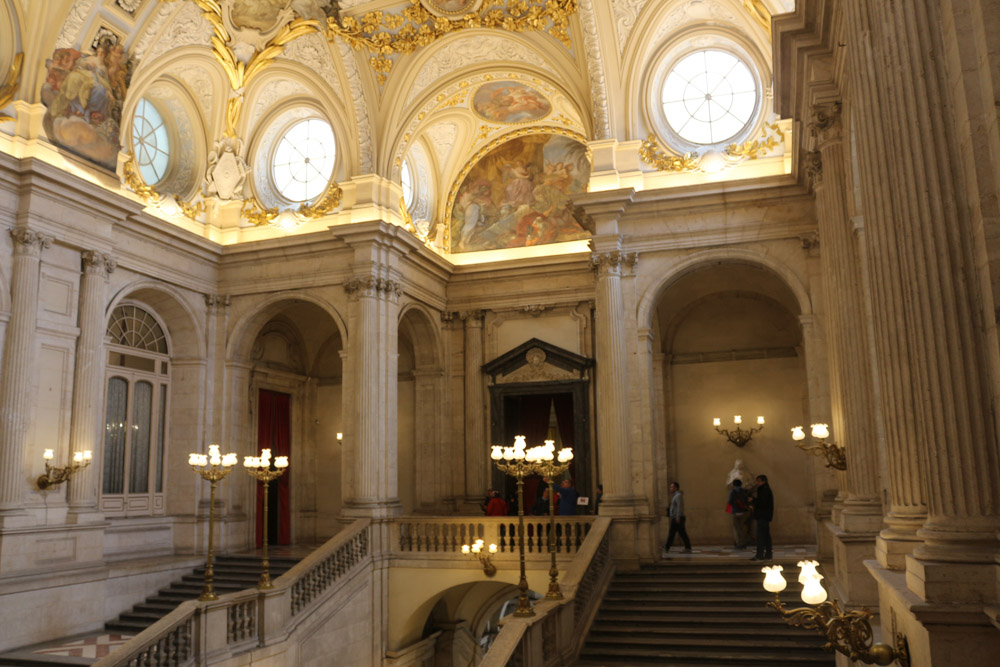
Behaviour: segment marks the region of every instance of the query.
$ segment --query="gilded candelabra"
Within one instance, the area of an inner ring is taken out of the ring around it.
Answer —
[[[554,440],[545,440],[541,459],[536,466],[537,472],[544,477],[548,477],[553,485],[555,478],[567,470],[573,458],[572,448],[563,448],[556,454]],[[551,599],[559,599],[563,598],[558,582],[558,569],[556,561],[555,534],[555,489],[553,486],[550,492],[550,520],[548,542],[549,551],[551,555],[550,578],[549,589],[545,597]]]
[[[492,563],[491,556],[497,552],[497,544],[490,544],[487,549],[485,555],[483,552],[485,545],[484,540],[478,539],[471,545],[467,544],[463,544],[461,548],[461,552],[466,555],[470,555],[474,556],[479,560],[483,567],[484,574],[489,577],[494,577],[497,571],[496,565]]]
[[[491,457],[498,469],[516,479],[518,496],[518,546],[520,562],[520,572],[518,604],[513,614],[519,617],[529,617],[535,615],[528,596],[528,587],[525,566],[523,481],[525,477],[537,473],[537,465],[541,455],[541,447],[526,449],[525,436],[515,436],[514,447],[492,446]]]
[[[728,441],[741,448],[750,442],[754,434],[762,430],[764,426],[765,421],[763,416],[757,416],[757,422],[758,426],[744,430],[741,426],[743,418],[739,415],[735,415],[734,420],[735,430],[731,431],[727,429],[721,428],[721,418],[713,418],[713,425],[716,431],[727,438]]]
[[[44,449],[43,456],[45,463],[45,473],[36,479],[36,484],[39,489],[44,490],[67,481],[76,472],[89,466],[92,461],[92,450],[74,452],[72,463],[64,467],[54,467],[49,463],[54,457],[54,449]]]
[[[188,462],[194,471],[210,483],[209,525],[208,550],[203,590],[198,599],[202,601],[209,601],[218,600],[218,595],[214,592],[213,549],[214,525],[214,502],[216,483],[227,476],[237,464],[238,460],[235,452],[221,455],[219,444],[210,444],[208,455],[195,453],[190,453]]]
[[[803,451],[814,456],[824,456],[826,460],[826,467],[842,470],[846,470],[846,454],[843,447],[826,440],[829,436],[829,429],[827,424],[811,424],[811,435],[815,442],[808,444],[804,443],[805,435],[803,426],[797,426],[792,429],[792,436],[796,446]]]
[[[828,639],[824,649],[834,650],[846,656],[852,661],[885,666],[897,661],[903,667],[910,667],[907,639],[900,633],[894,633],[894,646],[873,642],[873,632],[870,621],[873,615],[865,608],[844,613],[836,602],[827,600],[827,594],[820,581],[823,577],[816,571],[817,561],[799,561],[800,572],[798,580],[803,586],[801,596],[804,602],[814,606],[791,609],[785,608],[778,595],[786,588],[787,583],[781,574],[782,566],[778,565],[763,568],[765,590],[775,594],[775,599],[766,605],[779,612],[788,625],[817,631]]]
[[[259,457],[245,456],[243,464],[250,475],[263,483],[263,509],[262,570],[257,589],[266,590],[274,588],[269,572],[268,545],[268,523],[269,501],[268,494],[270,482],[283,474],[288,469],[288,456],[276,456],[272,465],[270,448],[263,448]]]

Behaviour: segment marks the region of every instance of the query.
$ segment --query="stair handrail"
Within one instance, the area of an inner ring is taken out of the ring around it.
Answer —
[[[94,667],[142,667],[149,665],[180,667],[209,662],[199,658],[210,652],[217,655],[228,647],[232,655],[283,641],[301,620],[297,615],[330,595],[335,583],[371,558],[369,519],[356,521],[333,537],[275,580],[274,589],[264,592],[251,588],[222,595],[215,601],[188,600],[122,645],[110,654],[94,663]],[[256,605],[258,613],[240,615],[251,627],[237,637],[209,637],[197,627],[206,621],[206,615],[220,612],[227,617],[230,625],[234,622],[230,611],[239,605]],[[255,621],[259,616],[268,613],[268,609],[281,608],[279,627],[268,632]],[[244,635],[249,635],[252,641],[246,642]]]
[[[501,629],[479,667],[503,667],[512,662],[516,664],[549,665],[570,664],[580,652],[588,630],[613,574],[614,565],[610,557],[610,518],[598,517],[594,522],[581,548],[569,564],[560,583],[564,598],[556,601],[543,600],[534,605],[536,616],[525,618],[509,616],[501,620]],[[514,658],[519,652],[521,658],[519,662]]]

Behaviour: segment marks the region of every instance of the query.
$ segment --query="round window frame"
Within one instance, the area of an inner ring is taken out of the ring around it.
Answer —
[[[403,200],[408,212],[412,214],[418,206],[420,202],[420,195],[419,180],[417,177],[417,172],[408,153],[403,159],[400,165],[399,172],[399,180],[401,189],[403,192]],[[403,176],[404,170],[409,173],[410,181],[410,201],[406,203],[406,189],[403,185]]]
[[[768,115],[768,87],[764,82],[770,80],[770,69],[766,61],[752,42],[738,31],[712,26],[681,32],[663,44],[652,59],[653,65],[648,72],[643,85],[644,97],[642,109],[646,125],[662,143],[678,154],[699,154],[711,150],[717,150],[734,143],[740,143],[761,132]],[[676,132],[667,120],[662,101],[666,79],[680,61],[691,54],[707,50],[713,50],[727,53],[744,63],[756,83],[756,96],[753,115],[741,130],[722,141],[706,144],[696,143],[686,139]]]
[[[335,182],[337,176],[341,151],[340,144],[334,124],[322,114],[310,108],[311,113],[297,118],[290,118],[281,124],[269,146],[267,146],[266,159],[266,179],[271,191],[279,200],[278,205],[283,208],[289,208],[317,201],[329,188],[331,183]],[[294,127],[312,120],[317,120],[326,123],[330,130],[334,143],[334,157],[329,176],[320,192],[313,197],[303,200],[293,200],[288,198],[277,185],[274,176],[274,158],[280,144]]]
[[[147,186],[156,187],[171,180],[176,171],[178,159],[177,154],[173,149],[179,144],[179,139],[173,119],[173,114],[165,111],[155,97],[149,97],[144,94],[140,97],[132,111],[128,133],[129,145],[137,167],[140,171],[140,175],[145,183],[145,175],[141,174],[141,168],[138,163],[137,146],[135,139],[135,124],[139,103],[143,101],[152,106],[159,115],[163,123],[163,127],[167,136],[168,147],[167,154],[167,163],[163,173],[157,181],[151,183],[146,181]]]

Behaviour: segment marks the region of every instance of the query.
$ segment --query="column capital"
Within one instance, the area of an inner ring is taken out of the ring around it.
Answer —
[[[14,250],[15,254],[23,254],[35,256],[39,255],[41,250],[50,247],[53,241],[52,237],[45,235],[35,231],[21,228],[11,228],[9,232],[14,244]]]
[[[403,294],[403,287],[401,282],[395,280],[371,276],[350,278],[343,284],[343,288],[350,298],[355,299],[362,297],[370,297],[396,299]]]
[[[815,137],[820,148],[829,143],[842,141],[842,127],[841,118],[842,104],[839,100],[826,103],[814,104],[811,109],[809,125],[810,134]]]
[[[91,250],[81,252],[83,268],[83,272],[89,274],[95,274],[101,277],[106,278],[117,268],[117,261],[109,254]]]
[[[607,252],[591,252],[591,265],[593,270],[599,275],[604,275],[613,274],[620,275],[620,271],[623,266],[632,267],[636,266],[638,261],[638,252],[625,252],[618,250]]]
[[[464,321],[467,327],[480,327],[483,325],[483,321],[485,314],[484,310],[478,309],[480,310],[470,310],[460,311],[457,313],[458,317]]]
[[[207,308],[212,309],[222,310],[229,307],[231,304],[231,295],[204,294],[204,297]]]
[[[820,187],[823,182],[823,164],[821,152],[816,150],[806,152],[803,161],[803,169],[806,175],[811,181],[814,188]]]

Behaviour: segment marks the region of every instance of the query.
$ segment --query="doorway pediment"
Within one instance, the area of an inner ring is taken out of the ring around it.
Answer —
[[[595,364],[593,360],[574,353],[536,338],[533,338],[481,367],[488,376],[490,385],[503,384],[563,381],[578,381],[587,380],[587,370]]]

